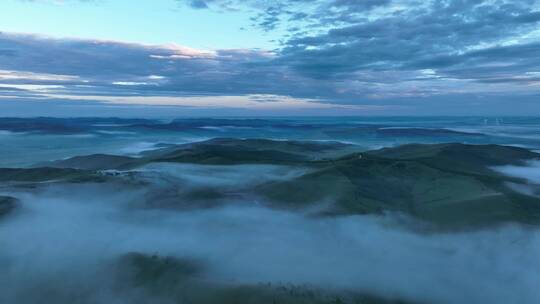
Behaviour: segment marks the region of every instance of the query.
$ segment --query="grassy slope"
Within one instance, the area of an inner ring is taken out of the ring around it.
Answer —
[[[157,161],[178,162],[208,164],[251,164],[255,163],[274,164],[294,164],[302,162],[307,162],[322,157],[342,155],[351,150],[353,146],[334,142],[321,143],[317,142],[283,141],[278,141],[263,139],[232,139],[222,138],[202,142],[178,146],[148,154],[148,158]]]
[[[235,139],[219,138],[201,142],[174,146],[144,153],[142,158],[101,154],[78,156],[64,160],[38,164],[38,167],[73,168],[73,169],[100,170],[114,169],[123,170],[131,169],[152,162],[170,162],[223,165],[244,164],[296,164],[310,161],[323,157],[334,157],[344,155],[348,152],[356,150],[354,146],[335,142],[323,142],[278,141],[262,139]]]
[[[503,176],[489,169],[488,166],[517,163],[519,159],[537,158],[539,155],[523,149],[497,146],[473,146],[456,144],[444,145],[412,145],[352,155],[336,160],[327,162],[324,168],[291,181],[272,183],[260,187],[260,193],[283,207],[296,208],[335,198],[337,202],[327,211],[333,214],[378,213],[384,211],[401,211],[442,226],[459,227],[513,221],[531,223],[540,222],[540,203],[537,199],[517,194],[503,185],[506,181],[525,182]]]
[[[13,168],[0,168],[0,182],[38,182],[58,180],[71,181],[99,181],[103,179],[94,172],[90,171],[67,168],[60,168],[42,167],[40,168],[29,168],[25,169]]]
[[[488,167],[509,164],[518,164],[524,159],[540,158],[538,154],[520,148],[491,145],[440,144],[428,145],[415,144],[360,153],[353,153],[337,158],[326,158],[350,151],[350,146],[337,143],[323,143],[261,140],[215,139],[209,141],[178,146],[151,152],[140,158],[100,155],[73,158],[57,164],[61,167],[69,166],[89,169],[128,168],[151,162],[175,162],[228,165],[249,163],[284,164],[295,166],[310,166],[314,169],[309,173],[292,180],[265,184],[252,190],[267,199],[272,206],[296,209],[315,206],[319,203],[325,203],[331,206],[324,211],[329,214],[368,214],[389,211],[400,211],[444,227],[464,227],[506,222],[536,223],[540,221],[540,204],[537,198],[521,195],[509,189],[504,183],[511,182],[523,185],[525,181],[500,175]],[[49,180],[95,181],[101,178],[92,171],[79,170],[67,168],[34,168],[30,169],[0,169],[0,181],[14,181],[37,182]],[[193,197],[219,198],[215,191],[202,189]]]
[[[165,257],[151,256],[135,253],[125,255],[121,258],[118,276],[122,288],[128,289],[136,287],[145,289],[151,298],[174,303],[227,304],[336,304],[340,303],[369,304],[405,304],[405,302],[387,300],[367,295],[343,292],[329,292],[305,286],[296,286],[289,284],[274,284],[262,283],[249,285],[209,280],[204,277],[204,266],[197,261]]]
[[[68,168],[86,170],[130,169],[135,167],[144,162],[140,159],[131,157],[102,154],[92,154],[94,155],[78,156],[63,160],[51,162],[43,164],[45,166],[59,168]]]

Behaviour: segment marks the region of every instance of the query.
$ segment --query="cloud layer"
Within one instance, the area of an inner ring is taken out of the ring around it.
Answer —
[[[190,0],[178,2],[191,8],[215,10],[224,14],[240,10],[251,12],[253,25],[263,31],[284,30],[285,34],[276,50],[244,49],[214,50],[199,50],[177,45],[147,45],[114,41],[98,41],[70,39],[54,39],[23,34],[0,34],[0,96],[20,97],[40,93],[45,89],[70,95],[143,96],[230,96],[253,95],[283,96],[327,103],[383,107],[395,112],[404,108],[429,113],[441,106],[449,111],[465,106],[476,110],[489,105],[503,112],[511,108],[506,100],[511,99],[522,103],[524,108],[532,107],[540,92],[540,4],[537,0],[514,1],[442,1],[384,0],[352,1],[344,0],[312,1],[298,0],[278,1]],[[47,87],[25,87],[20,85],[51,86]]]
[[[5,266],[5,275],[0,277],[0,300],[6,302],[35,303],[37,297],[57,298],[77,303],[119,303],[160,302],[154,297],[135,300],[114,289],[114,260],[122,255],[131,252],[200,259],[206,266],[205,276],[218,282],[254,284],[262,283],[308,285],[327,289],[352,290],[422,303],[454,304],[459,303],[537,303],[540,297],[537,285],[540,273],[534,266],[539,264],[540,236],[538,229],[508,226],[493,230],[451,234],[418,234],[403,228],[394,217],[351,216],[336,218],[320,218],[250,206],[250,201],[227,207],[179,212],[168,209],[136,209],[132,201],[139,201],[145,190],[131,191],[112,185],[81,185],[62,185],[40,190],[33,194],[18,194],[24,205],[17,215],[0,222],[0,242],[3,246],[0,255],[0,264]],[[192,167],[192,174],[181,176],[196,184],[222,184],[226,179],[204,178],[207,167]],[[251,175],[260,173],[251,167],[235,167],[237,174]]]

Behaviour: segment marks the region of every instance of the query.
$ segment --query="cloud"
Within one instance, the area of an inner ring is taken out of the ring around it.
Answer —
[[[193,0],[189,3],[192,8],[200,9],[207,8],[209,8],[208,7],[207,3],[203,0]]]
[[[527,184],[508,183],[508,186],[516,191],[529,196],[540,197],[540,160],[532,160],[520,165],[510,165],[494,167],[493,169],[504,174],[509,176],[526,180]]]
[[[283,39],[278,61],[298,72],[313,78],[359,79],[355,73],[359,72],[376,74],[380,71],[417,71],[423,69],[431,69],[443,78],[469,79],[473,81],[496,78],[503,82],[511,76],[518,76],[540,69],[538,24],[540,20],[539,2],[533,0],[521,1],[448,1],[436,0],[423,2],[388,0],[350,1],[346,0],[314,1],[292,0],[279,2],[241,1],[207,1],[207,7],[238,7],[247,6],[259,12],[253,18],[264,31],[274,30],[282,22],[297,22],[291,34]],[[505,67],[486,69],[486,64],[506,63]],[[469,75],[472,69],[475,77],[465,77],[463,73]]]
[[[395,0],[350,1],[346,0],[314,1],[295,0],[271,1],[198,0],[181,2],[193,8],[216,10],[225,14],[244,9],[253,14],[252,22],[264,31],[285,30],[280,47],[274,50],[240,49],[199,50],[175,44],[163,45],[149,45],[111,41],[71,39],[54,39],[40,36],[0,33],[0,84],[7,85],[61,85],[57,90],[60,95],[85,96],[216,96],[267,95],[282,96],[326,103],[388,106],[392,107],[413,106],[420,112],[431,113],[441,106],[439,101],[469,98],[469,105],[482,99],[485,107],[491,100],[518,99],[529,104],[538,95],[540,84],[540,29],[540,2],[531,0],[519,1],[451,1],[435,0],[422,2]],[[424,108],[419,108],[411,98],[422,99]],[[460,106],[467,105],[467,100],[459,100]],[[457,105],[450,113],[460,111]],[[501,115],[506,108],[499,108]]]
[[[9,56],[0,56],[0,62],[4,70],[0,75],[0,82],[7,84],[33,84],[37,83],[83,85],[89,90],[93,88],[102,93],[114,89],[117,84],[138,84],[153,83],[157,85],[152,88],[143,90],[165,91],[182,92],[189,94],[224,94],[230,92],[237,94],[246,94],[254,92],[271,93],[275,90],[270,87],[271,82],[254,82],[258,78],[267,78],[262,71],[247,67],[248,64],[254,65],[269,60],[271,56],[269,52],[250,50],[229,50],[205,51],[174,45],[151,46],[110,41],[101,41],[66,39],[52,39],[28,35],[20,35],[0,34],[0,49],[9,52]],[[135,91],[142,88],[133,85]]]
[[[532,55],[538,68],[538,58],[526,50],[538,50],[537,45],[531,42],[511,42],[536,29],[540,17],[540,13],[521,2],[484,2],[454,1],[450,2],[434,1],[425,8],[411,8],[388,15],[383,15],[378,18],[363,20],[330,29],[321,34],[302,36],[294,36],[286,42],[282,53],[288,60],[296,64],[297,69],[313,75],[341,75],[360,70],[396,70],[424,68],[431,68],[446,72],[446,68],[463,64],[470,64],[471,60],[486,54],[486,59],[494,61],[503,55],[505,48],[521,48],[525,52],[504,56],[511,63],[516,63],[524,58],[530,59]],[[298,60],[306,57],[310,60]]]
[[[165,45],[148,45],[110,41],[69,39],[55,39],[31,35],[9,34],[0,34],[0,49],[9,50],[10,56],[0,56],[0,63],[3,69],[0,73],[0,84],[14,88],[25,85],[30,93],[35,93],[37,97],[51,97],[50,94],[67,95],[82,99],[101,95],[105,101],[107,96],[140,97],[160,97],[225,96],[269,95],[282,96],[282,100],[289,98],[319,100],[326,90],[331,93],[333,84],[313,79],[309,79],[289,70],[286,66],[277,66],[270,63],[276,58],[274,53],[262,50],[234,49],[206,51],[171,44]],[[27,85],[56,86],[55,91],[46,96],[39,90],[33,90]]]
[[[312,26],[318,23],[323,24],[335,24],[340,23],[344,20],[352,20],[356,19],[364,13],[368,13],[374,9],[391,4],[391,0],[368,0],[362,1],[340,0],[295,0],[273,1],[249,0],[245,1],[223,0],[176,0],[181,3],[197,9],[211,9],[224,12],[248,9],[256,12],[252,19],[254,25],[266,31],[270,31],[276,28],[283,23],[302,21],[309,21]]]
[[[395,217],[351,216],[332,218],[309,217],[303,214],[272,210],[254,206],[248,201],[222,208],[180,211],[169,209],[136,208],[134,203],[141,200],[145,190],[129,190],[113,184],[106,185],[72,184],[35,189],[34,193],[17,193],[23,202],[19,213],[0,222],[0,241],[3,246],[0,255],[0,264],[5,266],[0,281],[0,300],[7,303],[36,303],[36,297],[47,295],[51,302],[88,303],[134,303],[114,287],[114,260],[129,251],[201,260],[205,266],[204,277],[216,282],[226,282],[227,286],[262,283],[308,285],[326,289],[351,290],[407,300],[416,303],[537,303],[540,299],[537,283],[540,278],[540,273],[530,266],[540,263],[540,231],[530,227],[507,226],[491,230],[458,233],[418,234],[402,227]],[[278,178],[280,168],[234,167],[218,173],[217,180],[206,173],[214,167],[193,166],[180,177],[194,184],[222,185],[231,174],[252,177],[269,172],[268,178]],[[161,302],[154,296],[141,302]],[[180,172],[170,167],[170,172]]]

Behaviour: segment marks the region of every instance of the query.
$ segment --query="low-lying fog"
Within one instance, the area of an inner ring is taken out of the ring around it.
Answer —
[[[229,187],[239,187],[254,186],[268,181],[285,180],[297,177],[308,172],[308,168],[304,169],[286,166],[272,165],[237,165],[233,166],[227,165],[204,165],[182,164],[160,163],[151,163],[135,171],[146,173],[156,173],[159,179],[167,178],[171,178],[178,182],[184,181],[192,186]]]
[[[526,180],[529,184],[522,184],[508,183],[508,186],[514,190],[520,193],[531,196],[540,197],[540,160],[533,160],[525,162],[523,165],[510,165],[495,167],[494,170],[509,176]]]
[[[14,213],[0,220],[0,303],[35,302],[45,295],[82,290],[92,294],[92,299],[79,299],[81,303],[135,303],[129,295],[118,295],[111,287],[114,260],[128,252],[136,252],[197,259],[205,263],[205,278],[231,283],[255,283],[265,282],[307,284],[327,289],[351,290],[427,303],[459,304],[466,303],[540,303],[540,231],[535,228],[511,225],[483,231],[439,234],[421,234],[405,227],[400,216],[352,216],[329,218],[313,217],[306,214],[267,209],[248,201],[243,204],[208,209],[186,210],[136,208],[131,202],[139,200],[146,190],[127,189],[111,184],[71,184],[47,186],[34,191],[5,193],[18,197],[22,206]],[[283,167],[261,167],[177,166],[153,165],[142,170],[155,170],[179,176],[193,184],[224,185],[246,182],[259,171],[262,179],[278,179],[294,177],[298,172],[285,173]]]

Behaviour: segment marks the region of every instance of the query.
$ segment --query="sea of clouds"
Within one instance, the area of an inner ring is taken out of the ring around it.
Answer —
[[[198,259],[205,264],[205,277],[212,280],[242,284],[255,284],[263,282],[306,284],[328,290],[349,290],[422,303],[458,304],[467,303],[540,303],[540,230],[532,227],[509,225],[483,230],[454,233],[420,233],[401,224],[399,215],[369,216],[315,217],[305,213],[270,209],[248,201],[237,204],[223,204],[216,208],[182,209],[143,208],[133,203],[143,198],[148,189],[125,188],[120,184],[60,184],[45,186],[29,191],[5,192],[20,199],[20,207],[16,212],[0,220],[0,303],[40,303],[45,299],[70,299],[70,303],[135,303],[142,299],[136,292],[119,294],[113,287],[115,261],[124,254],[131,252]],[[244,166],[232,167],[179,165],[175,166],[154,165],[143,169],[173,175],[189,182],[181,185],[230,186],[231,180],[238,184],[259,173],[262,180],[293,178],[298,172],[285,175],[283,166]]]

